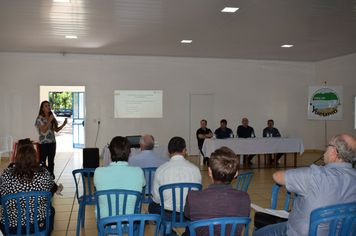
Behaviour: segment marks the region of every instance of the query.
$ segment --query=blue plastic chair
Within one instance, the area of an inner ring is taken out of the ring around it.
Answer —
[[[16,205],[17,209],[17,216],[26,215],[26,224],[25,222],[26,228],[26,235],[37,235],[46,236],[49,231],[49,210],[51,205],[51,201],[52,195],[50,192],[40,191],[31,191],[29,192],[23,192],[12,194],[6,195],[1,197],[1,203],[3,207],[5,224],[5,235],[10,236],[21,235],[22,227],[21,228],[22,222],[22,217],[18,217],[17,228],[17,234],[9,234],[9,219],[7,206],[11,203],[7,203],[7,201],[11,201]],[[34,214],[34,218],[32,219],[37,219],[38,210],[39,197],[41,197],[46,205],[46,221],[45,230],[39,232],[39,225],[35,223],[31,228],[35,231],[31,233],[30,225],[30,212]],[[25,199],[26,208],[23,211],[21,208],[20,199]],[[34,208],[32,208],[32,204],[34,204]]]
[[[291,193],[288,190],[286,196],[286,197],[284,205],[284,210],[288,212],[290,211],[293,205],[296,198],[297,198],[297,194]],[[279,190],[282,185],[276,184],[273,186],[272,193],[271,205],[270,209],[272,209],[276,210],[277,208],[277,202],[278,194]],[[290,206],[290,201],[292,198],[292,206]]]
[[[239,174],[238,175],[235,179],[238,179],[238,184],[237,182],[236,190],[239,190],[247,192],[247,190],[249,186],[251,180],[254,173],[255,172],[248,172]]]
[[[219,225],[221,226],[219,235],[224,236],[229,234],[226,234],[226,226],[228,225],[232,225],[231,227],[230,236],[234,236],[235,234],[236,228],[238,224],[244,224],[245,226],[244,236],[248,236],[249,234],[249,227],[251,222],[251,218],[247,217],[224,217],[220,218],[215,218],[203,220],[194,221],[189,224],[190,235],[192,236],[196,236],[196,234],[195,229],[199,227],[209,227],[209,236],[214,236],[214,226]]]
[[[100,232],[106,232],[107,227],[113,226],[111,225],[116,225],[116,228],[112,230],[114,234],[118,234],[118,236],[123,236],[124,232],[123,227],[122,229],[121,225],[128,225],[128,236],[144,236],[145,228],[145,223],[148,221],[153,221],[156,223],[154,235],[150,234],[150,235],[155,236],[159,235],[158,234],[159,229],[161,221],[161,217],[159,215],[155,214],[134,214],[130,215],[121,215],[106,217],[102,219],[98,222]],[[137,225],[139,228],[139,232],[138,230],[138,235],[136,229]],[[100,235],[102,236],[106,236],[106,233],[105,234],[101,233]]]
[[[310,219],[309,236],[317,236],[318,226],[323,223],[323,228],[328,228],[329,235],[341,235],[339,236],[348,235],[356,235],[356,202],[348,203],[327,206],[315,209],[311,213]],[[324,230],[323,234],[324,236],[326,232]]]
[[[202,184],[192,183],[178,183],[174,184],[164,185],[159,188],[159,191],[161,203],[161,228],[160,235],[168,234],[172,232],[172,227],[185,227],[189,225],[190,221],[185,219],[184,214],[184,207],[183,202],[187,196],[183,193],[186,188],[185,194],[188,194],[193,188],[197,190],[202,190]],[[167,220],[166,216],[163,191],[170,191],[172,198],[172,203],[173,207],[171,221]],[[180,196],[179,197],[179,208],[177,211],[177,207],[178,201],[176,195]],[[177,222],[177,214],[179,215],[179,219]]]
[[[152,193],[152,188],[153,186],[151,185],[154,175],[154,174],[157,169],[157,167],[150,167],[148,168],[142,168],[142,169],[144,173],[146,182],[146,186],[143,188],[142,195],[142,203],[150,203],[153,201],[152,198],[151,191]],[[146,198],[146,194],[148,194],[147,196]]]
[[[95,168],[85,168],[83,169],[77,169],[72,171],[72,174],[74,178],[76,186],[76,195],[79,205],[78,214],[76,235],[79,236],[80,226],[80,222],[81,224],[81,228],[84,228],[85,216],[85,206],[88,205],[95,205],[96,203],[93,193],[95,191],[95,187],[94,189],[91,184],[93,179],[92,175],[94,174],[95,170]],[[80,197],[79,191],[80,179],[81,181],[81,186],[83,186],[83,192],[81,196]],[[78,178],[79,175],[79,180]]]
[[[284,206],[283,210],[287,211],[285,212],[290,212],[296,198],[297,198],[297,194],[291,193],[288,191],[287,190],[286,196],[285,203],[284,201]],[[272,192],[271,205],[270,209],[277,210],[277,204],[278,194],[279,190],[282,185],[276,184],[273,187]],[[292,204],[290,207],[291,198],[292,200]],[[254,231],[259,229],[255,227],[254,230]]]
[[[97,191],[93,194],[96,200],[97,219],[98,235],[106,235],[106,233],[115,234],[115,228],[110,227],[106,228],[105,232],[100,231],[99,222],[102,219],[113,216],[120,215],[126,215],[128,210],[132,210],[127,208],[127,204],[129,197],[130,199],[134,198],[134,205],[133,212],[129,212],[129,214],[141,214],[141,192],[129,190],[112,189],[114,190],[105,190]],[[108,216],[101,216],[101,208],[100,203],[106,200],[107,205],[108,209]],[[127,225],[123,225],[124,229],[125,234],[129,229]],[[120,209],[120,203],[122,203],[122,207]]]

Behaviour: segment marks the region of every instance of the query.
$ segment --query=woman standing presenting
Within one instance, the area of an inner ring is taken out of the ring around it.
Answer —
[[[67,122],[67,117],[63,124],[59,127],[57,121],[52,114],[50,105],[48,101],[42,101],[39,111],[39,114],[36,120],[35,127],[36,125],[39,135],[39,143],[40,161],[45,163],[48,155],[48,169],[50,173],[54,176],[54,159],[56,151],[56,143],[55,136],[54,132],[58,132],[65,126]]]

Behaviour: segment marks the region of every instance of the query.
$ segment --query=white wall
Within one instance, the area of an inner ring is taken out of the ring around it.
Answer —
[[[344,94],[343,99],[344,99],[343,106],[343,121],[327,121],[327,140],[330,140],[332,136],[341,133],[348,133],[356,137],[356,132],[353,127],[354,123],[354,103],[353,99],[356,94],[356,54],[352,54],[344,56],[316,62],[315,65],[315,85],[323,85],[325,81],[327,85],[342,85]],[[325,131],[325,121],[315,121],[316,131],[316,141],[315,141],[317,149],[324,149]]]
[[[215,93],[215,124],[209,124],[209,128],[215,130],[219,125],[219,119],[226,118],[229,126],[235,132],[243,117],[248,118],[258,137],[262,136],[262,129],[266,127],[266,119],[273,118],[282,135],[301,138],[306,149],[313,149],[315,145],[315,121],[307,121],[307,86],[314,85],[314,63],[247,60],[136,56],[109,56],[68,54],[64,57],[60,54],[10,53],[0,53],[0,109],[3,113],[0,117],[0,133],[8,133],[14,136],[14,140],[25,137],[37,138],[34,122],[39,109],[39,85],[52,85],[85,86],[86,96],[86,147],[94,146],[97,126],[92,120],[101,119],[101,129],[98,141],[99,148],[110,141],[113,136],[120,135],[151,133],[161,145],[166,145],[172,136],[182,136],[188,143],[189,133],[189,93]],[[124,90],[122,89],[163,90],[163,119],[114,119],[114,90]]]

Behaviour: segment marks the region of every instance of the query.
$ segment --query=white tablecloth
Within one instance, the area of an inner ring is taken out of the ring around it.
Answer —
[[[105,167],[109,165],[111,161],[110,158],[110,154],[109,149],[106,145],[102,150],[101,157],[103,166]],[[164,157],[168,161],[170,160],[170,156],[168,152],[168,148],[166,147],[155,147],[153,150],[153,152]],[[130,157],[141,153],[141,149],[139,148],[131,148],[131,152]]]
[[[261,154],[284,153],[300,153],[300,156],[304,151],[304,147],[301,139],[295,138],[246,138],[248,139],[240,138],[235,138],[233,139],[205,139],[202,150],[206,157],[210,157],[211,153],[217,149],[223,146],[229,147],[231,149],[237,154],[242,154],[240,155],[249,154]]]

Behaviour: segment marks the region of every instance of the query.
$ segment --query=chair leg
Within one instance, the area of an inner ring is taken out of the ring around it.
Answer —
[[[165,227],[163,223],[161,223],[160,232],[160,236],[164,236],[165,234]]]
[[[86,205],[84,203],[82,207],[81,218],[81,228],[84,228],[85,216],[85,209]]]
[[[77,227],[76,236],[79,236],[80,228],[81,216],[82,208],[82,204],[80,204],[79,207],[78,212]]]

